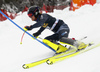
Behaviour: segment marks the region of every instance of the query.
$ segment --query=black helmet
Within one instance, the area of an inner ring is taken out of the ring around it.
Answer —
[[[28,16],[30,17],[34,15],[36,19],[38,17],[39,13],[39,7],[35,6],[31,6],[28,10]]]

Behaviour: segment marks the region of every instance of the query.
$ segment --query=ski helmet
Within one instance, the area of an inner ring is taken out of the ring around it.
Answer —
[[[31,6],[28,10],[28,16],[30,17],[34,15],[36,19],[38,17],[39,13],[39,7],[35,6]]]

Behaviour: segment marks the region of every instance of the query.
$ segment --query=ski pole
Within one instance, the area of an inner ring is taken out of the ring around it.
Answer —
[[[83,40],[87,38],[87,36],[84,37],[80,39],[79,40],[79,41]]]
[[[22,44],[22,41],[25,34],[25,32],[24,32],[21,38],[21,40],[20,44]]]

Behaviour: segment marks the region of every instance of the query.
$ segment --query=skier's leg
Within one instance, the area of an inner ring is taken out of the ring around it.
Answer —
[[[74,40],[70,38],[63,37],[59,40],[62,42],[70,44],[76,47],[78,48],[76,49],[82,49],[87,47],[88,46],[84,43],[76,40]]]
[[[70,38],[63,37],[60,39],[60,43],[61,42],[67,43],[73,45],[75,41],[76,42],[77,41]]]
[[[69,30],[65,29],[63,29],[58,32],[59,36],[60,41],[59,39],[59,41],[70,44],[78,48],[78,49],[82,49],[87,47],[88,46],[84,43],[76,40],[74,40],[70,38],[68,38]]]

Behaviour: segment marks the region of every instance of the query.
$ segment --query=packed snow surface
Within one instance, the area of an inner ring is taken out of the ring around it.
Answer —
[[[0,22],[0,72],[100,72],[100,47],[98,47],[85,53],[79,55],[65,60],[54,64],[50,66],[45,63],[35,67],[28,69],[23,69],[22,66],[23,64],[28,63],[35,62],[35,61],[49,57],[50,57],[55,53],[40,43],[35,40],[32,39],[29,35],[25,34],[23,40],[22,44],[20,44],[21,39],[23,32],[9,21],[10,20],[5,20],[7,21]],[[75,37],[73,38],[79,39],[85,36],[89,37],[83,41],[86,43],[93,41],[95,43],[96,43],[100,42],[100,17],[100,4],[96,4],[93,6],[89,5],[85,5],[83,6],[79,9],[74,12],[73,11],[69,11],[69,8],[64,9],[63,11],[59,10],[55,10],[54,13],[47,13],[57,18],[64,20],[64,21],[70,28],[70,32],[69,37],[71,38]],[[13,21],[23,28],[24,26],[33,24],[36,22],[31,21],[31,19],[27,16],[27,12],[26,12],[21,15],[16,17]],[[54,34],[51,31],[46,29],[40,36],[40,37],[44,38],[49,35]],[[28,32],[31,34],[35,33],[39,28],[37,28]]]

